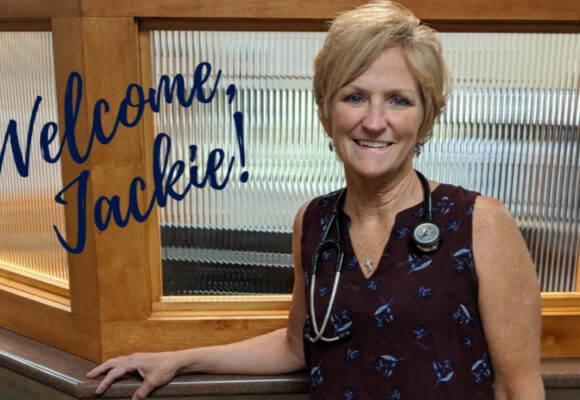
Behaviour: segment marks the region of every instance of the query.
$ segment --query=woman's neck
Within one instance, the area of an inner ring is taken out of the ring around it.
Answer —
[[[398,212],[420,202],[423,198],[420,181],[412,167],[411,167],[391,178],[380,181],[376,180],[369,182],[347,175],[347,191],[344,206],[344,210],[351,218],[360,221],[376,220],[377,216],[381,220],[392,220]]]

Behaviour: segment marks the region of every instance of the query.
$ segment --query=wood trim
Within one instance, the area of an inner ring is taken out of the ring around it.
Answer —
[[[162,279],[161,250],[161,240],[159,208],[156,204],[151,214],[145,224],[145,237],[149,269],[150,289],[150,303],[161,302],[163,284]],[[142,155],[145,167],[144,178],[147,183],[146,198],[150,199],[153,195],[153,172],[151,167],[153,163],[154,140],[158,132],[155,131],[154,115],[150,108],[147,107],[142,118],[143,140],[142,138],[143,148]],[[140,84],[145,90],[151,86],[152,82],[151,49],[150,34],[149,32],[139,30]]]
[[[162,4],[155,0],[128,0],[121,2],[114,0],[84,0],[82,4],[82,16],[120,16],[186,18],[235,18],[328,20],[333,18],[342,11],[367,2],[364,0],[321,0],[314,3],[309,0],[295,0],[284,2],[277,0],[246,0],[242,1],[216,0],[209,2],[202,0],[164,0]],[[556,2],[549,0],[518,0],[514,1],[496,0],[481,1],[477,0],[435,0],[428,2],[417,0],[401,0],[400,2],[415,12],[419,18],[429,20],[474,21],[479,20],[502,21],[510,20],[545,21],[578,21],[580,17],[580,9],[576,0],[563,0]]]
[[[503,21],[499,20],[495,21],[454,21],[424,20],[425,23],[434,29],[440,32],[478,32],[501,33],[580,33],[580,24],[576,22],[562,21],[547,21],[543,22],[533,21]]]
[[[213,312],[228,311],[260,310],[265,312],[275,310],[289,311],[292,295],[267,295],[263,296],[257,295],[247,295],[245,296],[165,296],[158,302],[154,302],[152,308],[153,313],[158,312],[176,312],[199,311]]]
[[[61,310],[71,312],[70,301],[68,297],[58,295],[48,291],[43,290],[39,288],[25,284],[20,283],[12,279],[0,278],[0,290],[20,296]]]
[[[204,19],[196,18],[189,19],[181,18],[144,18],[139,21],[141,31],[162,30],[206,30],[231,31],[327,31],[329,20],[316,20],[294,19],[290,20],[270,19],[228,19],[208,18]],[[560,22],[514,21],[451,21],[427,19],[423,22],[439,32],[487,32],[510,33],[580,33],[580,23],[564,21]]]
[[[18,0],[14,1],[8,0],[0,3],[0,15],[4,18],[44,18],[48,19],[52,17],[69,17],[80,16],[81,4],[81,0]]]
[[[257,30],[290,31],[324,31],[329,21],[340,12],[366,2],[343,0],[321,0],[314,5],[307,0],[295,0],[281,3],[276,0],[246,0],[242,3],[229,0],[216,0],[210,3],[203,0],[166,0],[161,4],[155,0],[131,0],[120,2],[113,0],[54,0],[50,4],[44,0],[22,0],[17,2],[9,2],[0,6],[0,31],[19,31],[23,30],[42,31],[50,30],[50,18],[80,16],[82,8],[82,16],[98,16],[103,17],[122,16],[143,18],[142,29]],[[555,2],[547,0],[520,0],[509,2],[502,0],[491,0],[483,3],[476,0],[438,0],[426,3],[415,0],[400,1],[414,11],[418,17],[439,31],[446,32],[521,32],[580,33],[580,8],[574,0]]]
[[[57,296],[60,298],[67,299],[70,297],[70,293],[68,289],[48,283],[16,273],[2,269],[0,269],[0,282],[4,282],[6,284],[10,284],[7,282],[12,282],[20,288],[28,287],[30,290],[22,289],[26,291],[40,291],[44,293],[48,296]]]
[[[206,19],[194,18],[190,19],[180,18],[145,18],[139,20],[141,31],[162,30],[205,30],[228,31],[326,31],[328,27],[326,21],[320,20],[313,20],[295,19],[291,20],[277,19],[222,19],[216,18]]]
[[[576,291],[580,292],[580,253],[579,251],[578,259],[578,263],[576,273],[576,283],[575,287]],[[580,248],[580,238],[578,242],[577,248]]]
[[[21,276],[17,274],[11,274],[16,276],[14,277],[0,277],[0,290],[14,294],[58,308],[65,311],[71,311],[70,304],[70,300],[67,290],[67,295],[57,294],[51,290],[47,290],[36,285],[41,282],[35,281],[31,284],[23,283],[18,281]]]
[[[50,18],[46,18],[44,19],[0,19],[0,32],[3,31],[50,31],[51,29]]]
[[[554,316],[567,315],[580,317],[580,292],[545,292],[541,293],[542,303],[542,316]]]

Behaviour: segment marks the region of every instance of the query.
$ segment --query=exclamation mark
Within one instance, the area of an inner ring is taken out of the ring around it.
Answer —
[[[233,118],[234,118],[236,130],[240,152],[240,159],[242,168],[245,167],[245,152],[243,130],[243,113],[239,112],[235,112]],[[248,171],[244,171],[240,176],[240,181],[244,183],[248,181],[249,175]]]
[[[233,114],[237,136],[240,154],[240,160],[242,168],[245,167],[245,148],[244,143],[243,120],[243,114],[238,111]],[[227,87],[226,93],[229,98],[229,104],[232,103],[236,92],[236,88],[234,84],[232,84]],[[248,171],[243,171],[240,176],[240,181],[244,183],[248,181],[249,175]]]

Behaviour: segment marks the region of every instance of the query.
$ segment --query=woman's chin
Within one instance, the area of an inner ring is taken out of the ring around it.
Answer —
[[[380,167],[375,166],[371,167],[360,167],[352,169],[352,173],[357,179],[367,181],[378,181],[386,179],[392,179],[396,175],[397,171],[396,169],[388,167]]]

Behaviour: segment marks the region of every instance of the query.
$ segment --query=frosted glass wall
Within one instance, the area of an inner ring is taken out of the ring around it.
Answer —
[[[580,180],[580,111],[579,98],[580,78],[580,35],[530,34],[463,34],[441,34],[447,62],[454,78],[454,90],[445,113],[435,127],[433,140],[428,143],[416,166],[437,180],[458,184],[496,198],[505,203],[516,217],[537,268],[543,291],[574,291],[579,258]]]
[[[183,74],[191,82],[194,69],[202,60],[212,65],[215,81],[217,69],[223,70],[216,98],[209,104],[196,104],[188,109],[168,104],[158,116],[157,131],[169,134],[174,141],[172,158],[187,160],[189,145],[198,145],[198,160],[205,160],[212,149],[220,147],[228,154],[240,157],[232,115],[234,111],[244,112],[245,166],[236,163],[231,173],[232,179],[224,190],[196,189],[182,201],[172,203],[162,211],[164,294],[253,293],[289,292],[291,288],[290,234],[294,215],[299,206],[311,198],[344,185],[341,165],[328,150],[328,142],[318,121],[312,91],[312,62],[324,38],[324,33],[264,32],[186,32],[156,31],[151,33],[152,44],[153,86],[162,74]],[[573,291],[578,260],[579,198],[579,108],[578,101],[580,44],[579,35],[444,33],[441,38],[454,81],[454,89],[446,111],[434,127],[434,136],[416,161],[416,167],[431,179],[460,185],[500,199],[510,208],[517,219],[536,265],[543,291]],[[227,85],[237,85],[237,93],[232,104],[228,104]],[[242,183],[238,178],[243,171],[250,172],[248,183]]]
[[[68,269],[66,252],[59,243],[52,226],[56,225],[64,233],[64,209],[54,201],[54,197],[62,188],[60,163],[48,164],[42,159],[38,142],[39,133],[45,122],[57,120],[57,113],[51,32],[0,32],[0,69],[1,73],[0,96],[0,126],[4,134],[11,119],[17,122],[19,143],[25,148],[31,114],[37,96],[42,96],[34,126],[30,154],[29,176],[25,178],[20,176],[15,166],[11,146],[7,145],[0,175],[0,270],[8,271],[62,288],[68,288]],[[57,152],[59,143],[53,143],[51,149],[53,155]]]

